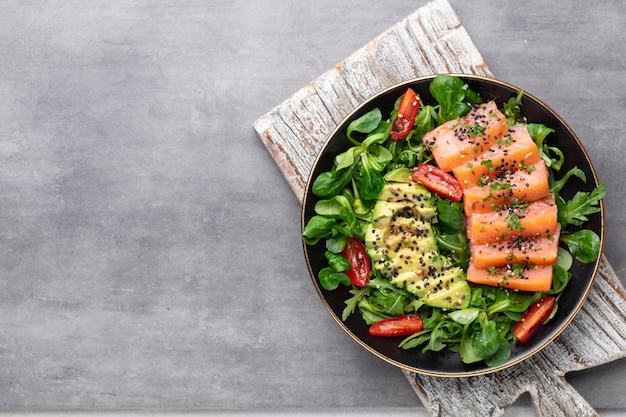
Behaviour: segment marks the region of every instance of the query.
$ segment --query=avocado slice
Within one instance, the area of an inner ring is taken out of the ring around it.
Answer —
[[[407,200],[419,205],[429,206],[433,206],[434,202],[431,193],[421,185],[416,183],[386,183],[376,200],[389,202],[396,201],[403,201]]]
[[[392,278],[392,282],[404,273],[410,272],[414,272],[420,275],[424,275],[429,276],[443,268],[443,260],[439,254],[438,250],[422,251],[420,252],[403,250],[388,256],[388,260],[384,265],[384,269],[380,270],[385,275]]]
[[[443,304],[441,300],[445,300],[449,294],[448,289],[460,282],[467,284],[463,270],[461,268],[455,267],[444,270],[435,266],[431,266],[423,270],[417,270],[403,273],[395,277],[390,280],[393,284],[406,290],[422,298],[423,302],[428,305],[436,306],[432,304]],[[460,294],[465,294],[465,289]],[[451,300],[453,302],[459,300]],[[459,298],[466,298],[460,296]]]
[[[440,289],[435,292],[430,292],[425,295],[423,299],[425,304],[434,307],[438,307],[444,309],[463,309],[469,307],[471,296],[471,291],[467,281],[463,278],[453,282],[447,287]]]
[[[385,174],[384,178],[387,182],[391,182],[410,183],[412,180],[412,172],[409,168],[403,167],[401,168],[397,168],[392,170]]]
[[[466,308],[469,304],[470,292],[463,269],[450,267],[449,260],[439,253],[432,224],[437,214],[435,201],[429,191],[418,184],[397,182],[387,183],[378,197],[373,212],[373,220],[365,234],[365,245],[372,262],[372,266],[399,288],[403,288],[421,298],[426,305],[448,309]]]
[[[379,200],[379,202],[374,206],[373,213],[373,221],[376,227],[386,228],[394,217],[410,219],[415,220],[415,219],[430,220],[436,216],[436,208],[434,205],[416,204],[407,204],[407,201],[386,201]]]

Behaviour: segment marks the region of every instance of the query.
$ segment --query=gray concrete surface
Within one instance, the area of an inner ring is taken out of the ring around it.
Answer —
[[[367,408],[424,410],[400,371],[359,348],[328,316],[309,281],[299,240],[299,205],[251,126],[255,119],[426,1],[188,1],[111,1],[103,2],[4,1],[0,18],[0,360],[0,408],[19,410],[86,409],[306,410]],[[495,75],[542,98],[570,124],[584,143],[608,189],[606,255],[620,277],[626,278],[623,237],[626,233],[623,154],[626,111],[626,2],[602,1],[450,1]],[[569,381],[598,409],[626,409],[626,360],[567,376]],[[527,399],[520,400],[521,410],[530,410]]]

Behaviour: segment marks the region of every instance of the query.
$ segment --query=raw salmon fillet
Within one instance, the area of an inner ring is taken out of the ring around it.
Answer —
[[[520,202],[530,202],[546,197],[549,193],[548,174],[548,170],[544,162],[540,161],[532,166],[532,170],[519,169],[511,173],[507,173],[501,177],[496,177],[491,180],[487,181],[485,185],[477,185],[464,189],[464,208],[466,215],[489,212],[501,207],[513,205]]]
[[[481,284],[513,289],[523,291],[549,291],[552,285],[552,265],[540,265],[524,266],[518,269],[513,265],[509,265],[501,267],[477,268],[471,261],[466,276],[467,281],[477,284]]]
[[[500,140],[498,140],[483,153],[477,156],[466,163],[458,166],[453,169],[453,174],[461,183],[464,188],[466,188],[477,185],[481,181],[491,180],[496,177],[501,176],[519,169],[527,169],[541,159],[537,145],[530,136],[525,125],[517,125],[509,128]]]
[[[467,277],[468,282],[524,291],[548,291],[552,284],[552,266],[557,258],[560,233],[555,198],[549,191],[549,171],[541,157],[539,149],[529,133],[526,125],[508,126],[504,115],[499,111],[495,102],[491,101],[474,107],[466,116],[445,123],[423,136],[423,141],[430,151],[439,168],[454,175],[463,189],[463,201],[466,218],[466,233],[470,243],[471,256]]]
[[[501,266],[509,264],[519,263],[539,265],[551,265],[556,261],[557,257],[560,232],[560,228],[557,223],[557,230],[549,236],[530,237],[532,238],[515,237],[492,243],[471,243],[471,258],[474,266],[478,268],[486,268],[492,266]]]
[[[506,133],[507,129],[506,117],[499,111],[495,102],[491,101],[474,107],[467,115],[447,122],[434,129],[423,137],[423,143],[430,149],[439,168],[447,172],[458,166],[465,164],[470,160],[484,152]]]
[[[554,195],[550,193],[547,197],[516,207],[481,213],[475,213],[467,218],[466,232],[469,240],[474,244],[495,243],[515,237],[531,238],[544,237],[554,235],[558,227],[557,219],[558,211]]]

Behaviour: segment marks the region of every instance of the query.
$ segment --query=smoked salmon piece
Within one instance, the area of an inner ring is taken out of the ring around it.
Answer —
[[[434,129],[423,137],[423,143],[430,149],[439,168],[447,172],[458,166],[465,164],[470,160],[484,152],[506,133],[507,129],[506,117],[499,111],[495,102],[491,101],[474,107],[467,115],[447,122]]]
[[[534,238],[525,238],[517,237],[498,242],[480,244],[470,243],[472,264],[477,268],[486,268],[492,266],[502,266],[508,264],[518,263],[540,265],[552,265],[557,259],[560,231],[560,227],[557,222],[557,230],[549,236],[541,236]]]
[[[527,169],[519,169],[511,173],[507,173],[501,177],[497,176],[490,180],[486,181],[485,185],[477,185],[464,189],[464,208],[466,215],[470,216],[475,213],[483,213],[493,211],[499,207],[504,207],[516,204],[522,202],[530,202],[546,197],[549,193],[548,174],[548,169],[543,161],[539,161]]]
[[[508,289],[533,292],[550,290],[552,285],[552,274],[553,270],[552,265],[532,265],[514,264],[501,267],[478,268],[470,261],[466,277],[467,281],[477,284],[496,286]]]
[[[475,213],[467,217],[466,224],[466,232],[469,240],[474,244],[495,243],[516,237],[529,238],[546,237],[555,235],[558,227],[557,217],[558,213],[554,195],[550,193],[547,197],[525,204],[514,207],[482,213]]]
[[[490,180],[496,177],[501,176],[519,169],[525,169],[540,161],[541,157],[537,146],[529,134],[526,125],[517,125],[508,128],[505,134],[492,145],[483,153],[477,156],[464,164],[460,165],[453,169],[454,176],[460,181],[463,188],[467,188],[476,185],[480,182]]]

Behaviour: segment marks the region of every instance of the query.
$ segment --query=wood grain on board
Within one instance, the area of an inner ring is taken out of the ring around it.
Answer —
[[[330,133],[358,104],[377,92],[398,83],[417,77],[440,73],[460,73],[493,76],[447,0],[434,0],[402,20],[275,107],[255,122],[255,129],[298,198],[302,201],[307,180],[314,161]],[[594,416],[598,414],[563,377],[567,372],[584,369],[615,360],[626,356],[626,292],[607,261],[603,256],[600,270],[588,299],[570,326],[551,344],[534,356],[520,364],[495,373],[467,378],[440,378],[402,371],[427,410],[435,416],[457,415],[496,416],[503,414],[523,392],[530,392],[537,416]]]

